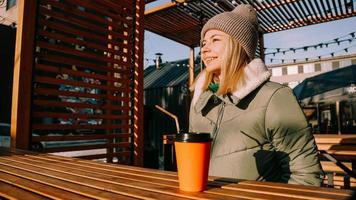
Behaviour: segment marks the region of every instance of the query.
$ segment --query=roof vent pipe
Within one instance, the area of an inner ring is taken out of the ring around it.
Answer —
[[[160,69],[160,66],[162,62],[161,56],[164,54],[161,53],[157,53],[155,54],[156,56],[155,61],[156,69]]]

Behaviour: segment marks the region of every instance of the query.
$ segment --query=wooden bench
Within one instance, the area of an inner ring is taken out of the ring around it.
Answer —
[[[327,187],[344,188],[356,188],[356,179],[352,177],[348,176],[348,174],[338,166],[334,163],[330,161],[321,161],[322,168],[326,175],[323,182],[323,185]],[[341,163],[343,164],[350,170],[352,170],[351,163],[349,162],[345,162]]]
[[[328,158],[322,155],[323,153],[320,154],[322,159],[321,164],[326,176],[324,180],[324,184],[329,187],[344,188],[356,188],[356,178],[352,177],[355,172],[356,160],[356,135],[342,135],[320,134],[314,134],[316,143],[320,152],[324,152],[324,154],[329,154],[333,158]],[[331,161],[334,157],[337,161]]]

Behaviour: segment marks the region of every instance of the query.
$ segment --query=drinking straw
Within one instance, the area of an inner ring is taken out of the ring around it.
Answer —
[[[169,112],[163,108],[158,105],[155,105],[156,108],[160,110],[160,111],[164,113],[175,120],[175,121],[177,132],[178,134],[180,131],[179,123],[178,121],[178,117],[175,115]]]

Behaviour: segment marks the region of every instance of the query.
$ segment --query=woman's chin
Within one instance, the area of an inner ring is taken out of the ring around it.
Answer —
[[[211,67],[207,66],[206,69],[207,72],[216,74],[220,74],[221,69],[218,67]]]

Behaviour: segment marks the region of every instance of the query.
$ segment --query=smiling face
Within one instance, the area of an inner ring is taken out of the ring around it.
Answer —
[[[225,33],[221,31],[213,29],[206,31],[202,43],[201,53],[202,51],[202,59],[206,67],[206,70],[215,74],[218,75],[220,74],[222,65],[222,61],[227,42],[228,42],[229,36]]]

